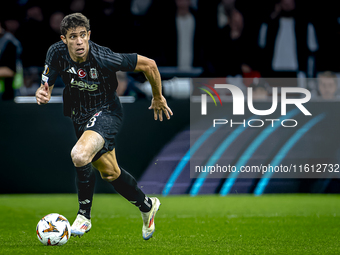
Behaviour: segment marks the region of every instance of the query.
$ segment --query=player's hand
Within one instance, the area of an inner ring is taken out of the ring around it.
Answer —
[[[44,86],[42,83],[41,86],[37,89],[36,94],[36,98],[38,105],[45,104],[47,104],[49,101],[51,97],[49,86],[47,82],[45,82]]]
[[[162,96],[159,98],[153,98],[150,106],[149,109],[153,109],[154,111],[154,119],[156,120],[159,118],[160,121],[163,121],[163,111],[167,119],[170,119],[170,115],[173,115],[173,113],[169,107],[168,107],[166,99]]]

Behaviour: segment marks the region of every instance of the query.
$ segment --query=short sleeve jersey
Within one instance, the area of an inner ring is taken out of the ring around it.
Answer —
[[[134,71],[137,63],[137,53],[125,54],[115,53],[108,48],[101,46],[89,41],[89,51],[88,58],[85,62],[79,63],[73,61],[70,56],[68,50],[67,45],[60,41],[51,46],[47,53],[44,71],[42,75],[42,83],[46,82],[50,85],[54,84],[59,73],[65,85],[63,94],[64,108],[64,114],[71,117],[74,122],[80,124],[87,122],[92,115],[101,110],[106,109],[112,111],[121,107],[116,91],[118,84],[116,76],[116,71]]]

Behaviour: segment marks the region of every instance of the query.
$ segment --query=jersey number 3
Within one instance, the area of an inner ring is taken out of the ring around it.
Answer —
[[[93,127],[94,126],[97,119],[95,118],[97,117],[92,117],[89,121],[88,125],[87,123],[87,128]]]

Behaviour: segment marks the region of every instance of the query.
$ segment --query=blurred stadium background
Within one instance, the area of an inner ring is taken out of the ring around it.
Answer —
[[[274,1],[228,0],[102,0],[98,1],[74,0],[53,5],[49,2],[36,0],[16,0],[6,4],[0,11],[0,69],[7,66],[16,73],[10,76],[0,75],[0,134],[0,152],[2,163],[0,174],[0,193],[75,193],[74,170],[69,153],[76,140],[71,121],[62,115],[61,97],[63,85],[60,80],[56,83],[51,103],[40,107],[35,104],[34,94],[39,85],[46,53],[50,45],[60,39],[59,24],[64,15],[74,12],[81,12],[90,18],[93,41],[117,52],[136,52],[156,60],[163,80],[163,91],[174,113],[172,120],[160,123],[153,120],[151,112],[147,110],[150,101],[151,89],[141,74],[119,73],[119,90],[125,113],[125,120],[117,141],[117,155],[119,163],[138,179],[144,191],[151,194],[190,194],[196,179],[191,180],[186,156],[190,148],[190,96],[192,92],[192,77],[222,77],[223,81],[237,85],[244,89],[251,86],[261,102],[269,105],[271,86],[277,86],[270,82],[257,82],[263,77],[306,78],[304,83],[293,85],[308,88],[312,94],[314,111],[327,114],[327,125],[317,125],[309,130],[300,144],[292,148],[288,157],[295,157],[297,161],[312,162],[319,158],[331,162],[339,162],[339,119],[336,114],[339,107],[339,76],[340,12],[335,1],[278,0]],[[340,193],[339,179],[324,178],[320,179],[272,179],[266,187],[263,193]],[[262,160],[269,162],[280,146],[274,148],[273,143],[281,145],[295,133],[281,132],[264,141],[256,150],[257,155],[265,155],[270,147],[274,151]],[[235,162],[257,137],[261,130],[257,133],[248,131],[238,138],[237,143],[243,145],[228,152]],[[231,193],[254,193],[259,179],[239,179],[234,184]],[[208,179],[200,189],[198,194],[219,193],[225,179]],[[111,187],[97,177],[96,193],[112,192]],[[221,140],[212,139],[204,146],[211,149],[206,157],[213,155]],[[326,85],[316,79],[322,76],[332,79],[334,83]],[[3,43],[6,32],[15,37],[8,40],[13,44]],[[4,59],[13,59],[14,64],[8,64]]]

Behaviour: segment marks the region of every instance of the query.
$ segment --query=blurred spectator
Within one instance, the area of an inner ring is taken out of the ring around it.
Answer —
[[[252,83],[249,87],[253,88],[253,92],[252,96],[254,101],[263,101],[267,100],[269,95],[270,87],[265,81],[264,79],[254,78]]]
[[[72,0],[69,7],[70,11],[70,13],[79,12],[84,13],[86,2],[85,4],[85,0]]]
[[[328,71],[321,73],[318,76],[318,90],[320,94],[320,97],[324,100],[333,100],[337,98],[338,84],[337,77],[335,73]]]
[[[124,95],[127,90],[128,85],[128,81],[126,72],[119,71],[115,74],[117,74],[118,86],[116,91],[118,96],[124,96]]]
[[[144,98],[146,97],[144,93],[136,86],[134,81],[126,72],[118,71],[117,74],[118,84],[117,91],[117,95],[120,96],[132,96],[136,98],[136,99],[140,98]]]
[[[208,1],[202,0],[198,0],[198,15],[200,20],[203,19],[204,23],[202,41],[204,59],[203,64],[205,71],[204,76],[210,77],[213,76],[222,76],[231,75],[240,77],[245,74],[249,77],[254,77],[253,72],[259,71],[258,62],[259,62],[258,55],[257,36],[264,14],[268,12],[264,1],[259,2],[250,0],[212,0]],[[234,66],[231,62],[237,58]],[[231,63],[226,63],[227,59]]]
[[[35,66],[30,66],[32,67],[28,67],[24,68],[24,76],[23,85],[20,89],[20,94],[23,96],[34,96],[36,91],[40,86],[41,78],[42,68]]]
[[[45,59],[45,53],[50,45],[49,44],[49,40],[45,40],[45,34],[48,29],[49,24],[44,18],[42,8],[33,3],[28,6],[26,14],[26,18],[24,22],[20,27],[18,31],[18,38],[22,44],[23,50],[22,59],[24,67],[35,66],[43,66]]]
[[[315,26],[316,33],[318,38],[319,50],[316,55],[316,67],[318,71],[322,71],[331,70],[334,72],[340,72],[340,65],[339,61],[340,55],[339,47],[340,43],[340,21],[339,2],[331,0],[324,0],[319,4],[315,4],[313,10],[313,15]]]
[[[202,66],[201,60],[200,31],[201,27],[197,19],[197,15],[195,11],[191,6],[190,0],[173,0],[172,4],[174,4],[172,9],[168,11],[168,15],[164,15],[160,21],[163,25],[162,34],[158,41],[160,48],[160,52],[158,64],[162,66],[176,66],[180,69],[185,70],[190,70],[193,66]]]
[[[132,0],[131,3],[131,13],[134,15],[139,15],[137,16],[146,15],[153,1],[154,0]]]
[[[245,31],[244,19],[242,13],[238,10],[235,7],[232,3],[233,1],[227,0],[229,1],[222,1],[223,4],[228,4],[224,7],[227,16],[228,24],[218,31],[217,37],[214,41],[214,54],[212,54],[210,58],[212,68],[211,70],[215,76],[241,76],[252,77],[254,67],[253,63],[257,58],[256,45],[251,44]]]
[[[6,28],[6,32],[7,31],[13,34],[13,35],[17,35],[16,34],[20,25],[19,21],[15,19],[9,19],[5,21],[4,24]]]
[[[50,25],[49,29],[46,33],[46,41],[50,42],[47,44],[49,45],[53,45],[51,44],[55,43],[60,40],[60,34],[61,36],[60,27],[61,22],[64,17],[65,16],[63,12],[58,11],[51,14],[51,15],[49,19],[49,25]]]
[[[194,52],[194,40],[195,30],[196,24],[194,15],[190,12],[190,0],[175,0],[177,11],[176,15],[177,45],[177,67],[180,69],[189,69],[193,66]]]
[[[296,77],[297,71],[302,71],[307,72],[307,64],[309,55],[317,50],[318,46],[313,25],[309,23],[303,14],[299,12],[296,6],[295,0],[279,0],[270,16],[270,20],[266,23],[262,24],[259,36],[259,45],[263,50],[262,73],[268,77]]]
[[[12,100],[15,95],[14,89],[19,88],[22,84],[22,69],[20,57],[21,51],[21,45],[19,41],[10,33],[5,31],[2,25],[3,21],[0,20],[0,92],[2,92],[2,100]]]
[[[60,26],[61,22],[65,15],[63,14],[65,13],[60,12],[56,12],[52,14],[50,18],[50,26],[55,33],[60,36]]]
[[[156,11],[154,7],[156,1],[157,5],[159,1],[149,0],[131,0],[130,7],[130,13],[132,18],[131,21],[132,26],[128,27],[127,30],[129,34],[133,35],[134,38],[138,38],[138,42],[132,46],[131,51],[136,52],[142,55],[148,56],[154,59],[157,55],[156,49],[157,43],[153,40],[145,40],[145,31],[149,29],[150,25],[154,26],[154,21],[158,19],[155,17],[154,12]],[[139,76],[143,79],[144,77]]]
[[[89,16],[91,22],[91,18],[96,21],[91,23],[92,32],[91,39],[100,45],[108,47],[115,52],[135,52],[133,47],[136,43],[136,41],[141,39],[134,37],[133,30],[133,22],[132,15],[130,11],[130,0],[98,0],[89,7],[91,12]]]
[[[164,58],[161,53],[164,48],[167,48],[162,44],[166,43],[164,36],[168,27],[169,20],[172,20],[174,8],[174,0],[161,0],[163,1],[155,0],[129,0],[130,2],[129,13],[131,16],[132,25],[127,28],[128,33],[132,35],[132,40],[138,40],[138,43],[132,44],[130,49],[134,52],[138,52],[139,54],[147,56],[155,60],[160,67],[164,62]],[[153,32],[149,32],[152,27]],[[149,38],[154,37],[153,40]]]
[[[12,34],[16,37],[17,37],[17,32],[19,28],[23,15],[24,15],[23,10],[16,2],[17,1],[8,1],[8,3],[6,3],[5,7],[0,8],[0,17],[2,21],[2,25],[4,29]]]
[[[217,23],[219,28],[221,29],[225,27],[229,22],[229,18],[231,17],[231,12],[235,10],[235,0],[220,0],[222,1],[218,4],[217,11]]]

